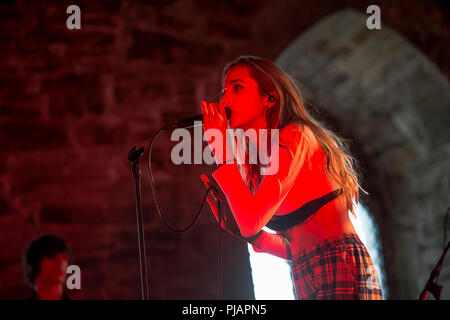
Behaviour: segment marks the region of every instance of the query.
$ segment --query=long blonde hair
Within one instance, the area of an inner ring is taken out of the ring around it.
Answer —
[[[317,139],[326,155],[326,170],[329,176],[342,188],[348,210],[355,216],[353,198],[358,204],[359,198],[359,178],[359,174],[356,160],[351,156],[346,143],[344,139],[338,136],[324,125],[315,119],[305,109],[303,96],[294,79],[269,60],[253,56],[242,56],[225,66],[222,77],[222,84],[224,83],[226,75],[231,68],[239,65],[248,67],[251,77],[257,82],[261,94],[266,95],[274,92],[278,93],[276,106],[270,108],[266,115],[267,125],[269,129],[281,129],[289,123],[297,123],[308,127]]]

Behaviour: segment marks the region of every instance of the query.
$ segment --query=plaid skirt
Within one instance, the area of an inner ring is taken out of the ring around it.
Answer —
[[[292,264],[292,275],[294,284],[295,294],[297,299],[347,300],[383,300],[381,288],[376,271],[366,248],[359,238],[356,234],[341,234],[343,235],[334,236],[323,241],[316,245],[312,248],[304,250],[295,255]]]

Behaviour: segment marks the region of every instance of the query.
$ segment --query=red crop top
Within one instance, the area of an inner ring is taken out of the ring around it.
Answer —
[[[280,131],[279,139],[280,145],[286,147],[280,147],[278,157],[271,157],[271,163],[278,160],[278,170],[276,174],[263,176],[262,180],[256,192],[252,194],[242,178],[237,163],[228,163],[220,166],[212,175],[224,193],[241,232],[244,237],[249,237],[255,234],[260,230],[271,220],[274,215],[282,215],[287,214],[301,207],[307,203],[339,188],[337,184],[331,181],[325,171],[326,157],[319,143],[312,132],[308,127],[297,124],[289,124]]]

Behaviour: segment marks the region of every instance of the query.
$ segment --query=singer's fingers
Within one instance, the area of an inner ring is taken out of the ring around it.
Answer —
[[[208,189],[212,187],[214,188],[208,191],[208,197],[210,196],[213,201],[217,202],[221,202],[221,200],[214,185],[213,185],[209,179],[206,175],[202,175],[201,178],[207,190]]]
[[[205,107],[207,111],[206,114],[207,112],[207,116],[208,118],[211,117],[211,113],[210,104],[211,103],[207,102],[205,103]]]
[[[202,100],[201,103],[202,112],[204,116],[205,117],[209,116],[208,115],[207,105],[205,100]]]
[[[220,103],[219,101],[218,106],[220,113],[225,120],[227,120],[227,116],[225,110],[224,104],[221,101]]]
[[[207,190],[212,187],[211,186],[211,185],[208,179],[207,179],[203,174],[201,178],[204,185]],[[212,190],[209,190],[208,195],[209,196],[212,192]]]
[[[209,107],[208,111],[210,116],[214,117],[217,113],[215,110],[215,108],[213,103],[209,103],[208,105]]]
[[[205,186],[210,187],[208,186],[210,183],[210,181],[208,177],[204,174],[203,173],[200,177],[201,179],[205,185]]]
[[[220,103],[214,103],[214,113],[220,120],[221,121],[227,120],[226,119],[226,114],[222,113],[222,110],[220,108]]]
[[[209,192],[209,194],[214,201],[215,202],[217,203],[218,202],[218,198],[216,194],[215,193],[214,189],[211,189]]]
[[[218,220],[218,204],[217,198],[214,197],[211,189],[210,192],[208,192],[206,200],[217,220]]]
[[[209,198],[207,198],[208,205],[210,206],[211,210],[216,218],[217,221],[218,219],[218,210],[217,205],[214,201]]]
[[[217,205],[217,202],[212,195],[212,193],[208,193],[207,199],[207,203],[208,202],[210,206],[213,205]]]

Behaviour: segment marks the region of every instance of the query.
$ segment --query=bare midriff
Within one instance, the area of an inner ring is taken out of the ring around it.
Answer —
[[[299,252],[313,247],[322,241],[335,235],[347,233],[356,233],[348,214],[343,195],[327,204],[321,208],[309,219],[304,223],[293,227],[285,231],[286,236],[290,242],[291,250],[294,257]]]

